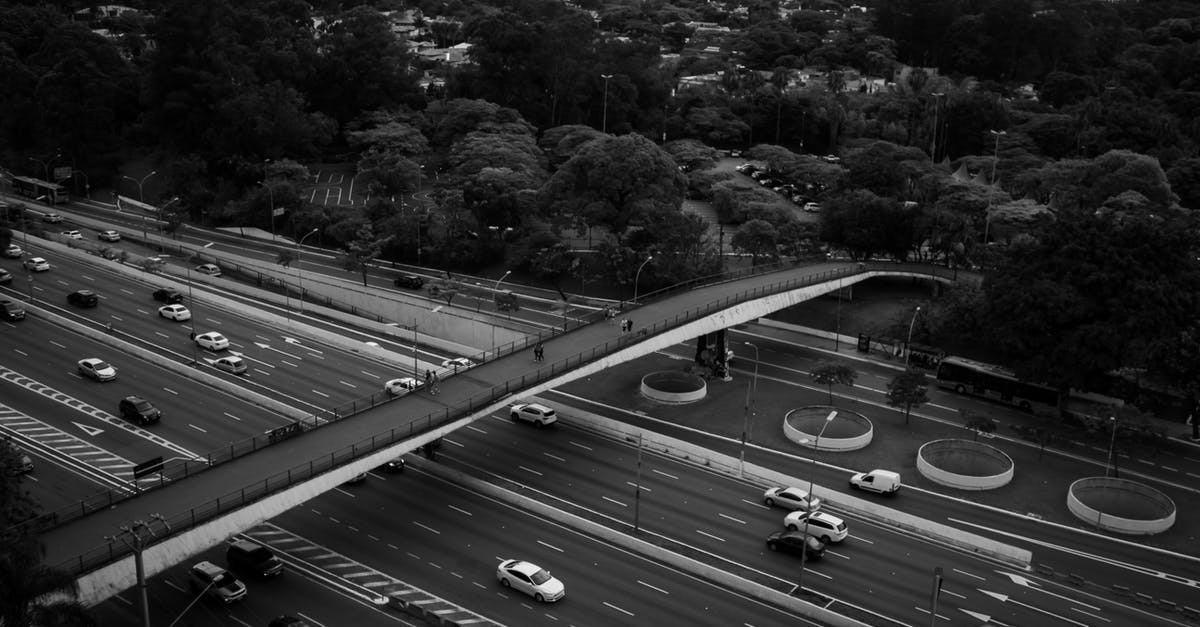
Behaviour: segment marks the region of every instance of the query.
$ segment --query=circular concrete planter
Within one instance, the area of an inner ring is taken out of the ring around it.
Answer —
[[[785,416],[783,426],[786,437],[795,443],[810,449],[825,451],[851,451],[861,449],[870,444],[873,436],[873,425],[869,419],[859,413],[830,406],[807,406],[789,411]],[[837,414],[835,419],[827,423],[828,415],[836,410]],[[817,435],[821,434],[818,442]]]
[[[640,390],[642,395],[649,399],[668,404],[687,404],[703,399],[707,392],[707,383],[702,377],[678,371],[659,371],[647,375],[643,377]]]
[[[996,448],[980,442],[957,439],[946,439],[927,442],[918,451],[917,467],[923,476],[939,484],[965,490],[991,490],[1007,485],[1013,478],[1015,464],[1009,456]]]
[[[1105,530],[1128,535],[1149,535],[1164,532],[1174,525],[1177,510],[1176,505],[1168,496],[1153,487],[1127,479],[1103,477],[1088,477],[1073,482],[1068,490],[1067,504],[1070,511],[1080,520]]]

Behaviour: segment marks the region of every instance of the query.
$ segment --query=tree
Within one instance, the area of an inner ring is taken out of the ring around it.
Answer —
[[[72,574],[43,564],[44,549],[36,539],[31,537],[21,537],[14,539],[6,539],[0,551],[0,625],[7,627],[28,627],[50,625],[77,627],[95,626],[96,621],[89,616],[81,604],[74,600],[77,594],[75,578]]]
[[[347,244],[346,251],[340,258],[341,264],[345,270],[361,272],[364,287],[368,286],[367,279],[367,273],[371,264],[379,255],[382,249],[389,241],[391,237],[378,238],[370,224],[364,220],[358,228],[353,239]]]
[[[769,222],[759,219],[747,221],[733,236],[730,242],[733,249],[751,254],[752,265],[756,266],[761,258],[775,260],[778,256],[778,235],[776,229]]]
[[[924,371],[914,368],[910,368],[897,375],[888,383],[887,402],[889,406],[904,408],[905,416],[905,424],[908,425],[912,408],[921,406],[929,400],[927,396],[928,379]]]
[[[829,396],[829,404],[833,406],[832,388],[834,384],[853,386],[857,376],[857,371],[850,367],[842,364],[824,363],[817,366],[809,373],[813,382],[820,385],[826,385]]]

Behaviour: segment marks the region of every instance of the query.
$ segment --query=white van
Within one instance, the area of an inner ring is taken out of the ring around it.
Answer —
[[[876,469],[866,473],[858,473],[851,476],[850,481],[851,487],[884,494],[893,494],[901,488],[901,477],[899,473],[880,469]]]

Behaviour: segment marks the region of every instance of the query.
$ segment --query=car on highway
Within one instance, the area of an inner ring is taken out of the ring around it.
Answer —
[[[366,481],[368,475],[364,472],[365,473],[360,473],[350,478],[349,480],[345,481],[343,485],[355,485],[360,484]]]
[[[98,234],[98,239],[109,242],[117,242],[121,240],[121,236],[119,232],[110,229],[108,230],[100,231]]]
[[[539,602],[555,602],[565,597],[565,586],[561,581],[555,578],[546,570],[536,565],[526,561],[512,559],[502,560],[497,568],[496,577],[503,587],[514,589],[526,594]]]
[[[404,377],[390,380],[386,382],[385,389],[389,394],[397,396],[406,394],[417,389],[421,385],[415,378],[409,377]]]
[[[206,350],[215,351],[221,351],[229,348],[230,344],[229,340],[219,333],[215,332],[205,332],[195,336],[195,343]]]
[[[12,274],[8,270],[4,269],[0,269],[0,284],[7,284],[11,283],[12,279]]]
[[[390,460],[380,467],[382,470],[390,474],[402,473],[406,467],[406,463],[403,457],[401,456]]]
[[[114,380],[117,376],[117,371],[113,366],[98,358],[86,358],[77,362],[77,370],[80,376],[93,379],[101,382]]]
[[[237,375],[244,374],[247,370],[247,366],[244,359],[239,356],[224,356],[213,361],[213,366],[220,370],[222,370]]]
[[[400,287],[412,289],[421,289],[425,283],[425,279],[422,277],[414,275],[405,274],[394,279],[393,283],[395,287]]]
[[[211,263],[207,263],[196,266],[195,269],[197,272],[211,276],[221,276],[222,272],[219,266]]]
[[[814,511],[820,509],[821,499],[810,495],[807,491],[794,487],[774,487],[766,490],[764,494],[764,503],[769,507],[779,506],[791,510]]]
[[[81,232],[77,230],[68,230],[61,232],[61,235],[69,239],[83,240],[83,236]]]
[[[138,396],[127,396],[120,401],[118,407],[120,415],[126,419],[139,424],[144,425],[159,421],[161,417],[161,411],[146,399]]]
[[[768,536],[766,542],[769,550],[774,551],[793,553],[799,555],[805,555],[807,559],[818,559],[824,556],[827,544],[816,537],[797,531],[777,531]]]
[[[840,542],[848,536],[847,526],[843,520],[824,512],[813,512],[795,511],[790,513],[785,517],[784,524],[785,528],[790,531],[800,531],[816,537],[825,543]]]
[[[454,358],[443,360],[441,365],[445,368],[455,370],[453,371],[464,370],[473,367],[474,363],[468,359],[463,357],[457,357],[459,358]]]
[[[246,597],[247,593],[245,585],[234,576],[226,570],[209,561],[201,561],[192,566],[190,570],[189,584],[192,591],[197,594],[205,594],[226,604],[238,601]]]
[[[900,489],[902,482],[900,474],[896,472],[880,469],[876,469],[866,473],[855,473],[849,478],[849,483],[852,488],[889,495],[895,494]]]
[[[41,257],[34,257],[27,259],[23,262],[23,266],[28,270],[35,272],[41,272],[50,270],[51,267],[48,261]]]
[[[98,306],[99,302],[99,298],[97,294],[90,290],[77,290],[68,294],[67,299],[69,304],[76,306],[88,308]]]
[[[8,321],[17,321],[25,318],[26,313],[22,305],[18,302],[5,297],[0,297],[0,317]]]
[[[510,418],[514,421],[522,421],[531,423],[540,428],[544,428],[553,424],[557,421],[557,415],[555,410],[547,406],[535,403],[529,403],[527,404],[515,404],[510,409]]]
[[[59,223],[63,222],[64,218],[59,214],[51,212],[43,215],[42,220],[47,223]]]
[[[4,253],[4,257],[9,258],[20,258],[24,253],[20,246],[16,244],[10,244],[5,247]]]
[[[171,304],[162,306],[158,310],[159,316],[176,321],[186,321],[191,319],[191,314],[188,308],[180,304]]]
[[[260,579],[266,579],[280,575],[283,571],[283,562],[268,548],[258,543],[247,540],[235,540],[227,547],[226,558],[230,569],[244,574],[248,573]]]
[[[153,293],[153,298],[157,301],[172,304],[181,303],[184,299],[183,295],[176,289],[167,287],[157,288]]]

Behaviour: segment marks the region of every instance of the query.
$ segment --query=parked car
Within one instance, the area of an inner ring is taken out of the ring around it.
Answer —
[[[412,289],[421,289],[425,283],[425,278],[415,275],[406,274],[395,278],[393,282],[395,287],[400,287]]]
[[[59,223],[63,222],[64,218],[60,215],[56,213],[51,212],[43,215],[42,220],[47,223]]]
[[[512,406],[510,410],[510,418],[514,421],[522,421],[531,423],[540,428],[552,425],[557,421],[557,416],[555,410],[544,405],[533,403],[527,404],[517,404]]]
[[[207,263],[196,266],[195,269],[197,272],[211,276],[221,276],[222,272],[219,266],[211,263]]]
[[[117,372],[115,368],[103,360],[96,358],[86,358],[77,362],[77,370],[80,375],[84,377],[93,379],[101,382],[114,380],[117,376]]]
[[[4,297],[0,297],[0,316],[8,321],[17,321],[25,318],[26,313],[22,305],[17,301]]]
[[[818,559],[824,556],[826,548],[826,543],[810,535],[797,531],[777,531],[768,536],[766,541],[768,548],[772,551],[778,551],[805,555],[807,559]]]
[[[85,308],[96,307],[99,303],[99,298],[97,294],[90,290],[77,290],[68,294],[67,300],[69,304]]]
[[[24,253],[20,246],[16,244],[10,244],[5,247],[4,253],[4,257],[9,258],[20,258]]]
[[[901,477],[898,472],[876,469],[866,473],[857,473],[851,476],[849,480],[851,487],[883,494],[894,494],[901,488]]]
[[[61,235],[69,239],[83,240],[83,236],[81,232],[77,230],[68,230],[62,232]]]
[[[186,321],[191,319],[191,314],[188,308],[180,304],[163,305],[158,310],[159,316],[176,321]]]
[[[23,266],[28,270],[34,272],[41,272],[50,270],[51,267],[48,261],[40,257],[34,257],[27,259],[23,262]]]
[[[122,417],[133,422],[144,425],[159,421],[161,417],[161,411],[146,399],[136,396],[127,396],[120,401],[119,406],[119,411]]]
[[[237,375],[243,374],[248,370],[244,359],[239,356],[225,356],[214,360],[213,365],[218,369]]]
[[[406,463],[402,455],[386,462],[381,468],[386,472],[390,474],[394,474],[403,472],[406,466]]]
[[[766,490],[764,494],[764,503],[769,507],[779,506],[790,510],[815,511],[820,508],[821,499],[811,496],[807,491],[794,487],[774,487]]]
[[[385,385],[385,390],[389,393],[396,396],[402,395],[415,390],[421,385],[415,378],[409,377],[388,380]]]
[[[167,287],[157,288],[153,293],[153,298],[157,301],[169,304],[181,303],[184,299],[183,295],[176,289]]]
[[[532,597],[539,602],[555,602],[565,597],[565,587],[563,583],[554,577],[547,571],[529,562],[509,559],[501,562],[498,567],[496,575],[502,586],[515,589]]]
[[[110,229],[108,230],[100,231],[98,234],[98,239],[109,242],[117,242],[121,240],[121,236],[119,232]]]
[[[363,483],[367,478],[367,473],[363,472],[365,473],[360,473],[352,477],[342,485],[355,485]]]
[[[215,332],[206,332],[196,335],[194,340],[197,345],[207,350],[214,351],[221,351],[229,348],[230,344],[229,340],[219,333]]]
[[[461,357],[457,358],[453,358],[442,361],[442,366],[448,369],[452,369],[456,371],[463,370],[473,367],[474,363],[466,358]]]
[[[232,603],[245,598],[247,591],[245,585],[234,576],[226,570],[208,561],[201,561],[191,567],[189,583],[193,593],[203,593],[226,604]]]
[[[840,542],[847,537],[848,531],[845,522],[841,519],[821,511],[813,512],[795,511],[785,516],[784,525],[789,531],[801,531],[821,539],[824,543]]]
[[[283,562],[268,548],[258,543],[247,540],[236,540],[228,546],[226,554],[227,562],[231,570],[248,574],[264,579],[283,574]]]
[[[820,211],[820,207],[818,203],[814,202],[806,202],[803,207],[803,211],[810,213],[815,213]]]
[[[0,284],[10,284],[12,280],[12,274],[8,270],[4,269],[0,269]]]

